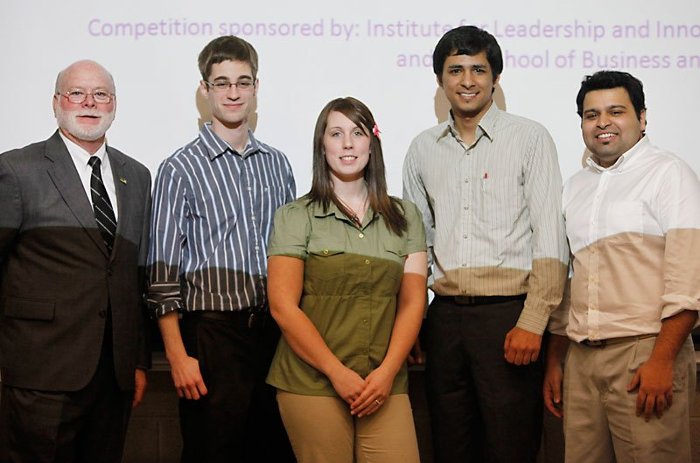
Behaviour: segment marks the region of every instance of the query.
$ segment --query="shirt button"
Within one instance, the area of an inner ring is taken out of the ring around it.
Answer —
[[[366,259],[365,262],[365,264],[370,264],[370,260],[368,259]]]
[[[465,178],[465,183],[469,183],[469,178]]]
[[[363,319],[363,324],[367,324],[368,322],[368,320],[367,319]]]
[[[329,251],[327,250],[329,249],[324,249],[323,252],[324,255],[327,255]]]
[[[463,208],[465,211],[469,209],[469,206],[464,206]]]
[[[464,239],[468,239],[468,235],[466,234],[464,234],[463,237]]]
[[[363,233],[359,233],[358,237],[361,239],[364,238],[365,235]]]

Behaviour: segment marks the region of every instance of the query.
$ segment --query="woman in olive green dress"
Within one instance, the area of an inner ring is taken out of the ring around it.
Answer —
[[[283,332],[267,381],[277,388],[280,411],[299,463],[322,462],[418,462],[418,449],[408,394],[406,359],[419,331],[426,301],[427,258],[424,230],[419,212],[413,203],[390,197],[387,192],[379,131],[370,110],[358,100],[349,97],[333,100],[321,111],[315,128],[312,189],[306,196],[277,210],[273,235],[268,250],[268,289],[271,312]]]

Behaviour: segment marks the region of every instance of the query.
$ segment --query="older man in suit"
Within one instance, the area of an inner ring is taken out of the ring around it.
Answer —
[[[59,73],[52,105],[60,128],[48,140],[0,154],[0,370],[3,388],[0,403],[0,461],[25,462],[120,462],[131,407],[139,403],[146,386],[145,370],[149,365],[143,305],[145,252],[147,248],[150,201],[150,174],[146,167],[106,144],[105,134],[114,119],[116,100],[113,78],[98,62],[78,61]]]

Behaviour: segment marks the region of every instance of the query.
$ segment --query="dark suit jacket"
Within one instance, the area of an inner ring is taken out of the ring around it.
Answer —
[[[150,174],[147,168],[114,148],[106,147],[115,182],[118,210],[117,234],[112,254],[108,254],[96,224],[92,208],[66,146],[57,132],[48,140],[0,154],[0,371],[2,382],[10,386],[49,391],[76,391],[87,385],[96,370],[105,333],[107,310],[111,309],[114,369],[119,386],[124,390],[134,389],[134,368],[150,366],[146,337],[146,313],[143,302],[145,261],[147,249],[150,208]]]

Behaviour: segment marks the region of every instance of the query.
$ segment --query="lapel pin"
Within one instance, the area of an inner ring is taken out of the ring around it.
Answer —
[[[119,180],[121,183],[126,184],[127,184],[127,179],[123,177],[120,177]]]

